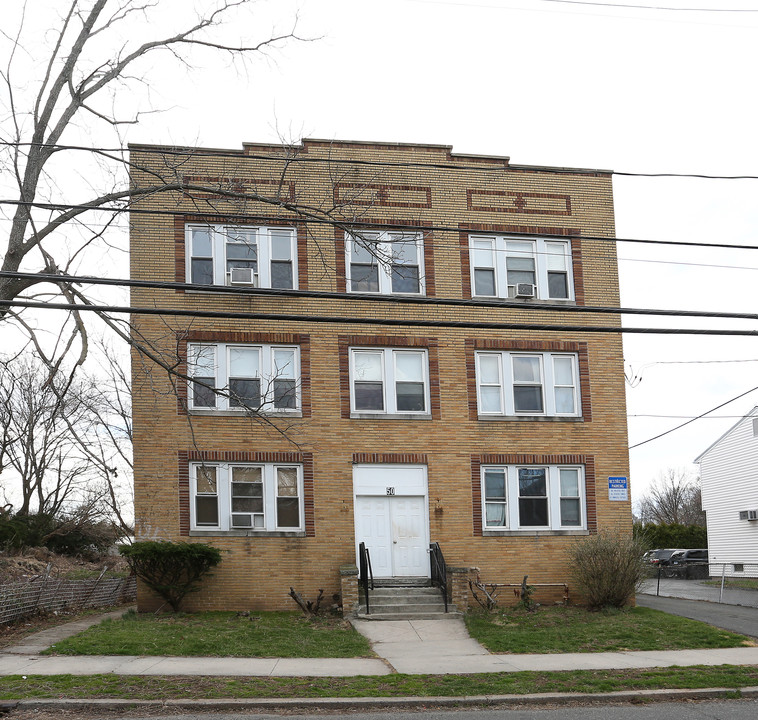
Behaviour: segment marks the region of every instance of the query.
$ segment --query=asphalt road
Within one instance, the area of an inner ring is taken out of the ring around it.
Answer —
[[[758,608],[733,605],[720,604],[706,601],[667,597],[657,597],[653,595],[638,594],[636,600],[638,605],[705,622],[711,625],[758,639]]]

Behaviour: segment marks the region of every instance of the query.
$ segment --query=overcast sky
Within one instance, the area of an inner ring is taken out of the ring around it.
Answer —
[[[124,131],[128,141],[238,148],[242,142],[297,141],[303,137],[450,144],[455,152],[510,156],[513,163],[610,169],[618,172],[758,175],[757,110],[755,79],[758,56],[758,3],[739,0],[639,0],[638,4],[685,8],[742,9],[756,12],[684,12],[548,0],[298,0],[255,3],[229,31],[261,39],[275,26],[286,31],[297,13],[297,33],[313,41],[288,43],[243,68],[199,53],[191,58],[197,70],[190,75],[164,56],[146,70],[147,85],[121,101],[165,110]],[[630,443],[637,444],[758,385],[758,338],[628,335],[624,339],[626,365],[634,383],[627,385]],[[758,245],[758,181],[614,177],[617,237]],[[758,251],[618,244],[623,307],[757,312]],[[635,498],[659,472],[669,467],[692,468],[691,461],[758,402],[755,391],[679,431],[630,451],[631,475]],[[626,321],[628,326],[758,328],[754,322],[637,318]],[[159,0],[166,17],[192,6],[187,0]]]

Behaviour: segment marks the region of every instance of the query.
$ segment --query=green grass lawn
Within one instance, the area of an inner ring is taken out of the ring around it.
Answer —
[[[210,677],[151,677],[106,675],[84,676],[9,676],[0,678],[0,701],[28,698],[105,698],[148,699],[285,698],[443,696],[461,697],[465,696],[562,692],[592,693],[630,690],[680,688],[727,688],[736,689],[758,685],[758,668],[750,666],[698,666],[606,671],[587,671],[492,673],[468,675],[398,675],[337,678],[311,677],[250,678]]]
[[[758,579],[752,578],[739,578],[731,577],[725,579],[724,586],[726,588],[735,588],[753,590],[758,590]],[[719,579],[705,580],[705,584],[716,586],[721,586],[721,580]]]
[[[466,621],[470,634],[493,653],[553,653],[637,650],[664,650],[733,647],[753,643],[748,638],[695,621],[640,607],[627,609],[592,612],[576,607],[545,607],[531,613],[520,610],[507,609],[491,613],[477,612],[468,614]]]
[[[263,612],[244,617],[232,612],[212,612],[155,616],[151,614],[141,615],[130,611],[122,619],[105,621],[69,639],[58,642],[51,650],[57,654],[86,655],[144,655],[246,657],[355,657],[372,656],[368,641],[346,622],[339,619],[319,618],[309,621],[297,613],[285,612]]]

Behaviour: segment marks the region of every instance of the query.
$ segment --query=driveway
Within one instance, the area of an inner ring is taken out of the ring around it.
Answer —
[[[682,598],[692,600],[696,600],[758,608],[758,590],[749,590],[725,587],[722,594],[719,581],[714,581],[714,585],[706,584],[706,580],[691,580],[661,577],[659,588],[657,578],[645,580],[641,586],[640,593],[654,596]]]

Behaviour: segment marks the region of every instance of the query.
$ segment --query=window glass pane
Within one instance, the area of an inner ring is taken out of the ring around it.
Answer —
[[[578,469],[560,469],[560,493],[562,497],[579,497],[579,484]]]
[[[480,412],[485,413],[495,413],[502,412],[501,392],[500,387],[494,386],[480,386],[480,399],[481,403]]]
[[[207,258],[212,256],[212,247],[211,234],[209,229],[193,229],[191,231],[191,255],[194,257],[205,257]]]
[[[397,352],[394,354],[395,360],[396,381],[422,381],[424,374],[423,368],[424,360],[424,354],[413,352]]]
[[[218,526],[218,501],[216,496],[198,496],[195,499],[196,521],[196,525],[213,526]]]
[[[474,267],[479,268],[485,267],[490,268],[494,267],[493,241],[488,241],[476,240],[473,244],[472,262]]]
[[[514,241],[508,241],[506,244],[506,249],[509,256],[513,255],[517,257],[533,257],[534,247],[532,242]]]
[[[260,363],[259,358],[259,348],[230,347],[229,352],[230,377],[257,377],[259,374],[259,367]]]
[[[250,246],[255,247],[257,244],[257,231],[255,228],[229,227],[224,228],[225,238],[226,236],[227,243],[237,243],[241,246]]]
[[[557,356],[553,358],[555,385],[573,386],[573,358]]]
[[[564,499],[563,497],[560,501],[561,523],[562,526],[577,526],[581,525],[581,520],[580,501],[577,499]]]
[[[555,395],[556,413],[563,414],[575,413],[574,392],[573,388],[555,388]]]
[[[568,284],[567,275],[564,273],[552,272],[548,272],[548,293],[550,298],[568,298]]]
[[[262,469],[259,467],[251,467],[237,466],[232,468],[232,478],[234,482],[246,482],[261,483],[262,479],[261,475]]]
[[[296,378],[295,357],[295,351],[290,349],[276,349],[274,352],[274,372],[276,378],[283,378],[292,379]]]
[[[368,352],[353,352],[354,370],[354,378],[358,381],[382,381],[382,353]]]
[[[397,411],[418,412],[425,412],[425,396],[423,383],[403,382],[396,385]]]
[[[291,231],[287,230],[270,230],[271,244],[271,254],[272,260],[289,261],[292,259],[292,239],[293,235]]]
[[[522,526],[548,526],[548,508],[546,499],[519,498],[519,524]]]
[[[500,356],[481,354],[478,357],[479,362],[480,382],[491,384],[500,384],[500,364],[501,360]]]
[[[391,271],[392,292],[397,293],[416,293],[420,292],[419,275],[419,266],[393,265]]]
[[[298,496],[298,474],[296,468],[277,468],[277,496]]]
[[[415,239],[407,239],[408,236],[394,234],[390,234],[391,245],[390,248],[392,263],[399,265],[407,264],[414,265],[418,263],[418,251],[417,244]]]
[[[351,261],[355,263],[368,264],[377,264],[377,257],[378,253],[375,241],[378,237],[378,234],[366,233],[362,233],[362,240],[355,240],[351,241]]]
[[[514,381],[519,382],[530,382],[541,383],[541,374],[540,357],[513,355],[512,360]]]
[[[257,249],[255,243],[233,242],[227,242],[226,247],[227,260],[241,260],[247,262],[237,263],[230,263],[230,267],[245,267],[257,260]]]
[[[378,265],[373,265],[351,264],[350,275],[351,273],[351,290],[355,292],[379,292]]]
[[[215,408],[216,404],[215,381],[215,377],[202,377],[198,376],[192,384],[193,406],[197,408],[207,407],[208,408]]]
[[[214,466],[197,466],[195,474],[196,480],[196,491],[200,494],[216,494],[217,490],[217,468]]]
[[[488,500],[504,500],[506,496],[505,483],[505,472],[501,470],[485,470],[485,498]]]
[[[519,468],[518,472],[519,490],[520,497],[529,496],[546,496],[547,492],[546,477],[546,472],[545,468]]]
[[[290,289],[294,287],[293,280],[293,270],[291,262],[271,261],[271,287],[275,289]]]
[[[566,245],[562,243],[546,243],[546,251],[547,269],[549,270],[566,271],[566,255],[565,253],[567,249]]]
[[[355,405],[355,410],[378,410],[380,411],[384,409],[383,396],[383,386],[381,382],[357,382],[354,387]]]
[[[513,389],[514,395],[514,409],[518,412],[530,412],[539,413],[543,412],[543,404],[541,386],[516,385]]]
[[[281,528],[297,528],[300,526],[299,507],[299,498],[278,497],[277,500],[277,526]]]
[[[278,409],[297,409],[297,384],[296,380],[282,379],[274,379],[274,406]]]
[[[229,382],[229,403],[230,407],[246,407],[254,409],[258,408],[261,404],[260,379],[255,378],[243,379],[232,378]]]
[[[212,260],[198,259],[192,259],[191,264],[191,282],[197,284],[209,285],[213,284],[213,264]]]
[[[495,285],[495,273],[493,269],[481,269],[477,268],[474,273],[474,281],[475,287],[474,294],[478,296],[495,296],[496,292]]]
[[[506,527],[506,505],[503,503],[485,503],[486,513],[486,527]]]
[[[215,376],[215,359],[216,355],[215,350],[215,346],[209,345],[191,345],[188,349],[188,362],[189,374],[193,376]]]

